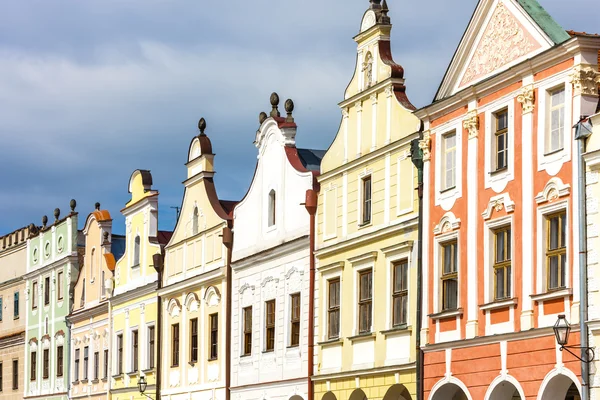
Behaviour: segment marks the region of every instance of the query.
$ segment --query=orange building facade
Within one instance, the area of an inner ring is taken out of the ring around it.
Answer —
[[[480,0],[432,104],[415,112],[425,126],[420,145],[424,155],[423,259],[423,307],[421,346],[424,353],[424,399],[484,400],[577,399],[581,396],[581,363],[556,344],[552,327],[561,313],[574,326],[568,345],[579,345],[578,327],[580,294],[577,221],[579,208],[576,155],[577,144],[572,128],[583,115],[593,115],[598,104],[597,84],[588,79],[591,71],[598,71],[600,38],[563,30],[535,0]]]

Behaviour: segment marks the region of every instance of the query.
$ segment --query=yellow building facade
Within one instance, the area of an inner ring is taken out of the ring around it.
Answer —
[[[416,339],[418,215],[417,171],[411,160],[411,142],[418,138],[420,123],[412,114],[414,108],[406,96],[403,68],[392,60],[390,42],[391,25],[386,2],[373,0],[362,20],[359,34],[354,38],[358,45],[356,69],[340,106],[343,117],[337,136],[322,161],[317,217],[317,258],[314,389],[315,400],[416,399]]]
[[[126,221],[125,248],[124,254],[116,263],[114,274],[114,294],[110,300],[112,328],[111,346],[112,350],[110,391],[112,400],[146,399],[147,397],[139,392],[138,381],[143,375],[147,383],[146,394],[153,395],[156,391],[157,368],[160,358],[160,352],[158,342],[158,297],[157,292],[159,275],[153,264],[153,256],[161,253],[161,243],[165,244],[170,234],[158,231],[158,192],[152,189],[152,176],[148,170],[136,170],[130,178],[129,191],[131,198],[122,211]]]

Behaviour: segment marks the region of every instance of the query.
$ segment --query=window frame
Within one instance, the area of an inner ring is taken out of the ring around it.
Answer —
[[[441,173],[440,190],[442,192],[451,191],[457,187],[458,159],[459,136],[456,130],[452,129],[440,135],[441,143],[441,157],[440,164],[442,175]],[[449,153],[451,153],[450,149],[452,150],[454,159],[452,171],[452,184],[448,186],[448,179],[447,158]],[[450,148],[447,145],[448,137],[454,137],[454,146]]]
[[[199,347],[198,334],[199,336],[198,327],[198,317],[189,320],[190,332],[190,363],[194,364],[198,362],[199,356]]]
[[[19,291],[15,291],[13,295],[13,319],[15,320],[20,318],[20,308],[19,310],[20,304],[20,298]]]
[[[276,301],[274,298],[269,300],[265,301],[264,310],[265,310],[264,317],[264,325],[265,339],[264,352],[271,352],[275,350],[276,343]],[[272,311],[269,309],[272,308]]]
[[[83,366],[83,381],[88,381],[89,377],[89,346],[84,346]]]
[[[271,228],[275,226],[277,222],[277,197],[275,189],[271,189],[268,194],[268,198],[267,219],[267,228]]]
[[[439,242],[440,252],[440,270],[441,292],[441,311],[443,312],[456,310],[460,308],[459,301],[460,282],[459,277],[459,260],[458,255],[459,251],[458,244],[458,238],[454,238]],[[450,304],[446,304],[446,283],[453,280],[456,280],[456,307],[450,307]],[[454,266],[454,270],[450,272],[445,272],[445,247],[454,245],[454,252],[453,256]]]
[[[372,211],[372,193],[373,185],[372,174],[370,173],[360,177],[360,221],[361,226],[367,225],[371,223],[373,214]]]
[[[174,323],[176,324],[171,324],[171,368],[179,366],[180,356],[180,340],[179,336],[180,332],[179,327],[179,323]]]
[[[154,369],[156,364],[156,358],[155,360],[156,354],[155,348],[156,336],[156,332],[155,325],[147,325],[148,343],[148,361],[147,365],[148,369]]]
[[[544,264],[546,277],[545,284],[545,288],[547,292],[559,291],[567,288],[567,276],[569,267],[567,259],[569,239],[567,232],[569,228],[567,210],[563,209],[550,213],[544,215],[544,240],[545,238]],[[558,232],[557,243],[564,245],[553,249],[550,248],[552,239],[551,234],[551,219],[559,217],[558,223],[559,223],[557,234]],[[557,280],[558,284],[555,288],[550,286],[551,278],[551,270],[550,259],[554,257],[558,257],[557,266]],[[564,267],[560,264],[561,256],[564,260]],[[564,238],[561,238],[563,229],[564,227]],[[564,216],[564,221],[559,220],[561,216]]]
[[[63,271],[58,271],[57,276],[57,297],[58,301],[63,300],[64,296],[63,273]]]
[[[242,308],[243,339],[242,346],[242,356],[250,356],[252,353],[252,335],[253,307],[250,306]]]
[[[80,368],[80,348],[76,348],[78,349],[75,349],[74,362],[74,382],[78,382],[79,380]]]
[[[44,279],[44,306],[46,306],[50,304],[50,276],[46,276]]]
[[[513,274],[512,265],[512,256],[513,244],[512,225],[505,225],[492,230],[493,240],[492,262],[493,274],[493,295],[492,297],[494,301],[501,301],[511,299],[513,294],[512,291]],[[504,245],[503,247],[504,257],[500,262],[498,259],[498,235],[503,233],[504,239]],[[498,297],[498,271],[503,269],[503,290],[505,295],[502,297]]]
[[[409,270],[410,266],[408,258],[402,258],[391,262],[392,272],[392,302],[391,304],[392,314],[391,318],[392,322],[392,328],[396,328],[406,326],[408,322],[409,306],[409,291],[410,283]],[[396,313],[396,298],[401,298],[405,300],[400,304],[405,304],[404,317],[401,321],[395,321]],[[406,270],[405,274],[400,274],[405,276],[405,279],[402,279],[401,289],[397,290],[396,291],[397,267],[405,266]]]
[[[37,280],[36,280],[32,282],[32,310],[36,310],[38,307],[38,303],[37,305],[38,299],[38,284]]]
[[[109,362],[109,351],[108,349],[104,349],[103,352],[103,358],[104,356],[103,363],[103,378],[106,379],[108,378]]]
[[[373,291],[374,283],[373,268],[369,267],[358,271],[357,305],[358,309],[357,330],[358,334],[365,334],[373,332]],[[370,275],[370,284],[368,293],[364,294],[362,285],[363,281],[363,277],[366,277]],[[366,313],[366,320],[363,327],[363,317],[365,311]]]
[[[339,339],[341,335],[341,277],[337,276],[327,280],[327,338],[331,340],[335,339]],[[331,294],[333,285],[337,285],[337,296],[335,296],[334,300],[338,299],[337,300],[337,304],[332,304],[332,299]],[[332,316],[334,316],[337,321],[337,333],[332,331]]]
[[[511,114],[508,105],[494,112],[493,113],[494,130],[493,131],[493,160],[491,173],[497,173],[508,169],[510,160],[509,154],[510,150],[509,146],[510,134],[509,135],[510,127],[510,116]],[[504,166],[499,166],[500,151],[498,141],[501,136],[504,136],[503,156],[504,160]],[[499,128],[499,115],[503,114],[506,116],[506,123],[504,128]]]
[[[137,328],[131,329],[131,336],[130,334],[131,342],[131,372],[138,372],[139,368],[139,332]]]
[[[290,330],[289,347],[298,347],[300,344],[301,320],[301,308],[302,310],[301,301],[302,299],[300,291],[296,293],[290,294]]]
[[[124,373],[123,368],[123,333],[121,332],[116,335],[116,350],[117,356],[115,362],[115,364],[117,375],[121,375]]]
[[[12,375],[12,390],[18,390],[19,388],[18,384],[19,378],[19,371],[20,373],[19,366],[19,360],[17,359],[13,359],[12,362],[12,370],[13,368]],[[2,387],[3,383],[0,379],[0,391],[3,390]],[[2,374],[1,370],[0,372],[0,376]]]
[[[57,361],[56,359],[57,364],[56,369],[57,367],[57,377],[62,377],[64,373],[64,349],[63,345],[59,345],[58,347],[57,345]]]
[[[567,125],[567,88],[563,83],[560,84],[545,90],[545,94],[547,103],[546,111],[544,116],[546,124],[544,132],[544,156],[546,156],[560,152],[565,149],[565,125]],[[552,113],[556,110],[562,111],[562,128],[559,124],[558,131],[559,144],[557,148],[551,148],[553,131],[552,122]],[[552,96],[556,93],[563,91],[563,102],[558,106],[553,106],[552,101]]]
[[[218,359],[218,313],[213,313],[209,315],[209,333],[210,331],[209,340],[209,361],[213,361]]]
[[[37,350],[30,352],[30,381],[34,382],[35,381],[37,380]]]
[[[132,268],[136,268],[140,266],[141,260],[140,261],[141,255],[141,238],[139,232],[134,238],[134,248],[133,255]]]
[[[95,382],[96,381],[99,379],[99,361],[100,355],[99,351],[95,351],[94,354],[94,361],[93,368],[94,372],[93,376]]]

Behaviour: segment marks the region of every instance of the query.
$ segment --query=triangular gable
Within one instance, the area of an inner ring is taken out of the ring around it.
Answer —
[[[497,74],[570,38],[566,31],[561,28],[539,4],[536,0],[480,0],[437,93],[435,100],[440,100],[476,83]]]

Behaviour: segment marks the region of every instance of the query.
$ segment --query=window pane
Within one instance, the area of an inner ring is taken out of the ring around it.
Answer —
[[[509,266],[505,268],[506,274],[506,297],[510,297],[512,296],[511,291],[512,282],[511,277],[511,266]]]
[[[550,250],[557,249],[559,246],[559,218],[555,216],[550,219],[550,237],[549,244]]]
[[[505,276],[505,272],[504,268],[498,268],[495,270],[496,274],[496,299],[500,299],[505,298],[504,285]]]
[[[549,287],[550,289],[554,289],[559,287],[559,273],[558,256],[553,256],[549,257]]]

